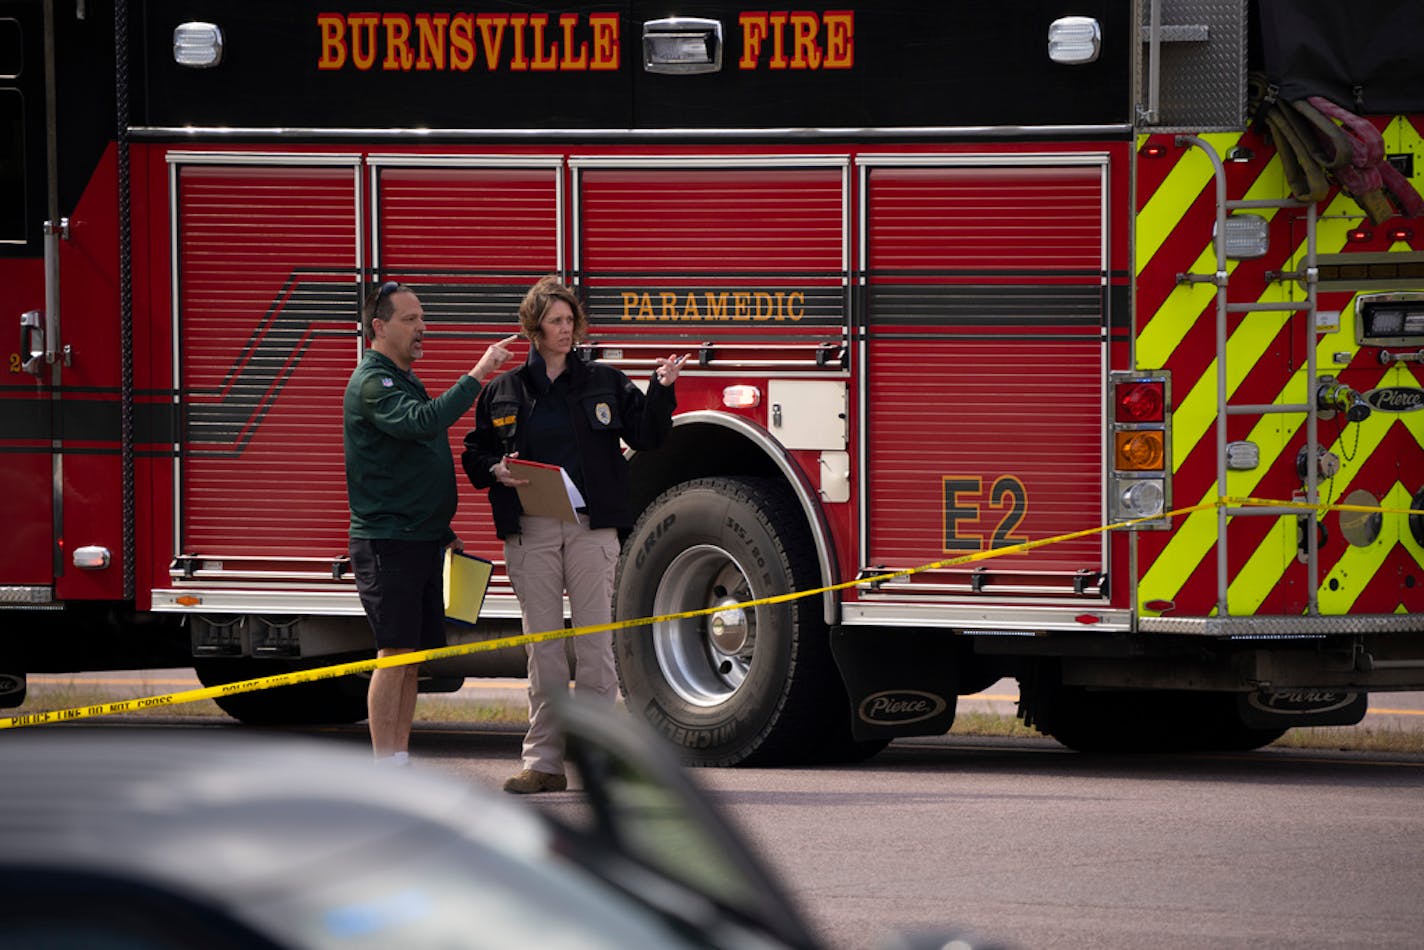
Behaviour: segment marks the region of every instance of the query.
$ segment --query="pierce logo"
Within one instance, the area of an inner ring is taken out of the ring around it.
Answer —
[[[1314,689],[1282,689],[1264,693],[1252,694],[1249,701],[1253,707],[1263,712],[1284,714],[1305,713],[1321,713],[1345,707],[1355,700],[1357,693],[1336,690]]]
[[[1365,392],[1362,397],[1367,404],[1377,411],[1399,413],[1410,412],[1424,409],[1424,389],[1413,387],[1382,387]]]
[[[0,673],[0,695],[6,695],[19,692],[24,690],[26,685],[25,679],[11,674]]]
[[[930,719],[942,713],[947,707],[946,701],[938,695],[914,690],[894,690],[879,692],[866,697],[859,705],[858,714],[863,721],[877,725],[898,725],[917,722]]]

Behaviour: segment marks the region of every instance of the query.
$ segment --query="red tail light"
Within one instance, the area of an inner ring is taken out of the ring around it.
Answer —
[[[1165,388],[1162,380],[1147,380],[1145,381],[1127,381],[1117,384],[1115,395],[1115,421],[1123,423],[1147,423],[1164,421],[1166,409]]]

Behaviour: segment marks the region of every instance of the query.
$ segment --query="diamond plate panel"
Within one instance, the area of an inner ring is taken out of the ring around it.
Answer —
[[[20,586],[6,585],[0,587],[0,604],[45,604],[53,602],[53,588],[48,586]]]
[[[1313,635],[1348,635],[1424,631],[1424,614],[1385,614],[1381,615],[1325,616],[1181,617],[1142,617],[1138,628],[1144,633],[1194,634],[1217,637],[1227,636],[1253,638],[1289,637]]]
[[[1246,99],[1247,48],[1246,0],[1140,0],[1140,43],[1135,87],[1139,125],[1147,130],[1196,132],[1235,131],[1244,128]],[[1158,111],[1154,122],[1146,114],[1149,102],[1151,58],[1150,51],[1151,9],[1155,2],[1160,8],[1160,49]]]

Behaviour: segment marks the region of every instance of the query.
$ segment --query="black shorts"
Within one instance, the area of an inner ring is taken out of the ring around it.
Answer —
[[[349,548],[356,587],[379,649],[426,649],[445,647],[443,575],[443,545],[437,541],[419,541],[351,538]]]

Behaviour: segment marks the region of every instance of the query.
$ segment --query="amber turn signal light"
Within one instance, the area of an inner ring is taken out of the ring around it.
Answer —
[[[1121,431],[1114,433],[1115,447],[1115,467],[1120,471],[1161,471],[1164,466],[1165,453],[1163,432],[1156,430],[1144,431]]]

